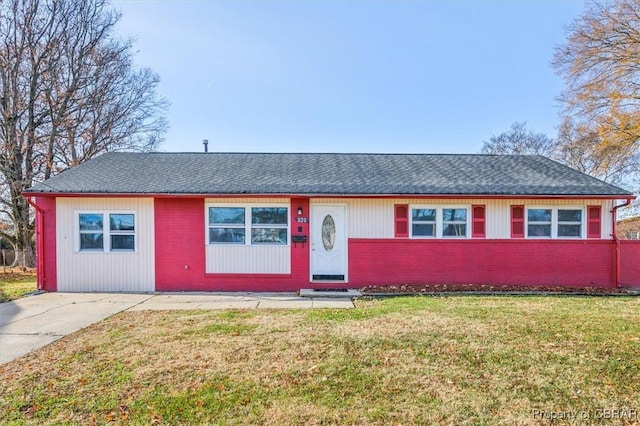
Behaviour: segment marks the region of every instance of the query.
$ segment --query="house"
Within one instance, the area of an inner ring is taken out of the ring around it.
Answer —
[[[383,154],[205,153],[106,153],[33,187],[26,195],[37,212],[38,287],[50,291],[116,291],[139,292],[162,291],[293,291],[303,288],[334,288],[392,284],[476,284],[588,287],[634,286],[640,282],[640,245],[616,239],[616,209],[632,200],[635,195],[540,156]]]
[[[636,216],[623,219],[618,221],[617,226],[617,238],[624,240],[640,240],[640,217]]]

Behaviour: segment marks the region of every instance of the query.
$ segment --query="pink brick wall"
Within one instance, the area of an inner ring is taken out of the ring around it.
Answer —
[[[38,288],[48,291],[57,291],[57,285],[56,246],[56,199],[53,197],[38,197],[36,202],[42,213],[38,212],[36,222],[36,250],[38,267],[37,276]]]
[[[309,244],[292,246],[291,273],[286,275],[253,274],[249,275],[209,274],[205,273],[205,219],[204,198],[156,198],[155,203],[155,217],[156,239],[155,243],[156,259],[156,290],[161,291],[296,291],[309,285]],[[290,215],[292,234],[309,234],[308,223],[296,224],[297,208],[301,206],[308,215],[309,207],[307,199],[292,199]],[[298,226],[302,227],[302,232],[298,232]]]
[[[628,240],[620,241],[620,248],[621,256],[620,263],[621,287],[640,287],[640,241]]]
[[[349,243],[349,265],[350,287],[371,284],[468,284],[525,285],[581,287],[615,287],[614,271],[615,246],[613,241],[525,240],[417,240],[399,239],[381,240],[351,239]]]

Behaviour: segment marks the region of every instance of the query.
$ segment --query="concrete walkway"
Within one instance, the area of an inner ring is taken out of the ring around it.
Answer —
[[[5,363],[115,314],[123,311],[162,310],[237,309],[340,308],[354,308],[350,299],[300,297],[295,294],[281,293],[162,293],[156,294],[54,293],[44,293],[37,295],[24,297],[11,302],[0,303],[0,364]]]

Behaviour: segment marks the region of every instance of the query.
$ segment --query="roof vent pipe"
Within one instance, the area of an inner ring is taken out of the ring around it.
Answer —
[[[203,141],[204,148],[204,152],[207,153],[208,153],[208,141],[209,140],[205,139]]]

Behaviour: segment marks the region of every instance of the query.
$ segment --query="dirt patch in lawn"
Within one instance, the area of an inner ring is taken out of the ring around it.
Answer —
[[[35,281],[36,277],[36,270],[33,268],[12,268],[7,267],[0,269],[0,281],[8,282],[29,281]]]

